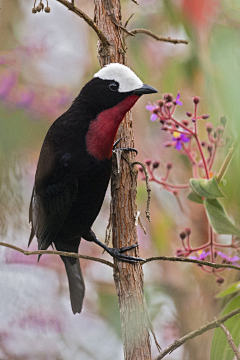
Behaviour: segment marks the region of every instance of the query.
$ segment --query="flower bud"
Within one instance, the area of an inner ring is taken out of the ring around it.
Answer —
[[[223,283],[225,280],[223,277],[218,277],[216,281],[216,283],[220,284],[219,285]]]
[[[174,196],[178,196],[179,194],[179,190],[174,190],[173,193]]]
[[[32,9],[32,13],[36,13],[37,12],[34,6]]]
[[[184,251],[181,249],[177,249],[175,254],[176,254],[177,257],[181,257],[185,255]]]
[[[152,165],[153,166],[153,170],[154,169],[158,168],[160,163],[158,162],[160,161],[154,161]]]
[[[211,116],[206,114],[204,115],[202,115],[202,119],[205,120],[209,118]]]
[[[223,126],[217,126],[216,131],[217,129],[218,134],[222,134],[224,131],[225,130]]]
[[[143,169],[141,165],[138,165],[138,168],[139,172],[143,173],[144,170]]]
[[[197,96],[193,97],[193,100],[194,104],[198,104],[200,100],[201,99]]]
[[[165,106],[166,106],[166,108],[170,109],[173,105],[173,103],[171,102],[167,102]]]
[[[41,6],[42,10],[44,9],[44,4],[41,2],[40,1],[39,6]]]
[[[167,102],[170,102],[174,100],[172,99],[174,99],[172,94],[168,93],[167,93],[165,94],[164,94],[163,98],[167,104]]]
[[[164,124],[165,120],[161,119],[160,118],[160,123],[163,124]]]
[[[187,120],[182,120],[182,124],[186,126],[190,125],[189,124],[189,121]]]
[[[161,130],[168,131],[170,129],[166,126],[163,126],[161,129]]]
[[[213,129],[213,124],[211,123],[206,123],[206,128],[208,133],[210,133]]]
[[[158,103],[159,107],[163,107],[164,105],[164,99],[163,101],[162,99],[158,101]]]
[[[166,166],[168,170],[172,169],[173,165],[173,164],[169,162],[168,164],[167,162],[167,166]]]
[[[167,147],[171,147],[173,144],[170,140],[169,142],[165,142],[164,146]]]
[[[150,166],[152,162],[152,160],[150,159],[146,159],[145,162],[147,166]]]
[[[191,229],[189,228],[185,228],[185,231],[187,235],[190,235],[191,233]]]
[[[50,7],[46,6],[48,7],[45,7],[44,11],[47,13],[50,13]]]
[[[225,128],[225,126],[227,122],[227,118],[224,116],[220,118],[221,125],[222,124]]]
[[[40,4],[36,7],[36,11],[39,12],[42,10],[42,6],[41,8]]]
[[[186,112],[186,114],[188,117],[192,117],[192,113],[190,112]]]
[[[196,119],[194,118],[192,118],[192,122],[195,123],[196,121]]]
[[[207,150],[211,153],[213,148],[212,145],[208,145]]]
[[[182,240],[184,240],[185,239],[187,235],[185,231],[182,231],[179,235]]]
[[[202,141],[201,144],[202,147],[205,147],[206,146],[206,142],[204,141]]]

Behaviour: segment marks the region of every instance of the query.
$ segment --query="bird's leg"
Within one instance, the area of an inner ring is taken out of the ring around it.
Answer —
[[[111,248],[107,246],[98,240],[96,236],[91,229],[88,232],[81,235],[85,240],[94,242],[98,245],[100,246],[106,251],[113,257],[121,261],[127,262],[130,263],[136,263],[140,261],[145,261],[145,260],[139,257],[135,257],[122,254],[126,251],[131,250],[139,246],[137,245],[139,244],[131,245],[133,246],[123,247],[119,249],[117,248]]]

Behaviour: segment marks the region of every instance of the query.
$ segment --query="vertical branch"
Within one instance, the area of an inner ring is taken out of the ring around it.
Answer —
[[[141,264],[130,264],[115,260],[117,267],[114,273],[114,279],[119,301],[120,314],[125,360],[151,360],[151,355],[148,315],[143,290],[143,273]],[[113,163],[111,187],[112,203],[111,209],[111,214],[113,234],[113,246],[118,248],[132,245],[137,243],[137,235],[135,223],[135,219],[137,211],[135,202],[136,198],[137,172],[132,172],[127,162],[121,161],[121,174],[117,172],[116,159],[114,158]],[[98,55],[101,66],[111,62],[117,62],[126,64],[126,58],[125,47],[123,37],[123,30],[117,24],[121,23],[121,11],[120,0],[95,0],[95,15],[94,20],[99,28],[105,35],[110,45],[106,47],[99,40],[98,45]],[[134,147],[134,140],[132,126],[132,116],[129,112],[125,118],[118,131],[117,138],[122,137],[121,147]],[[131,251],[131,255],[139,256],[139,251],[137,247],[136,249]],[[134,154],[130,154],[130,160],[134,160]]]

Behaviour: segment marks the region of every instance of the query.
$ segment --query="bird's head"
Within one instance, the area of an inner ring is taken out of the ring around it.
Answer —
[[[85,85],[80,94],[83,96],[90,106],[95,116],[95,118],[90,122],[86,138],[86,143],[87,151],[93,156],[99,160],[103,160],[111,157],[113,143],[119,126],[125,115],[132,107],[142,94],[156,93],[158,91],[151,86],[144,84],[130,68],[118,63],[112,63],[105,66],[96,73],[91,81]]]
[[[141,95],[146,94],[155,93],[158,91],[151,86],[144,84],[136,74],[128,67],[124,65],[117,63],[112,63],[107,65],[106,65],[95,74],[93,79],[88,83],[85,86],[82,90],[82,94],[84,94],[88,98],[93,98],[95,106],[99,112],[113,107],[122,102],[126,99],[130,97],[132,101],[126,101],[122,104],[127,106],[131,104],[130,108],[126,109],[126,112],[131,108]]]

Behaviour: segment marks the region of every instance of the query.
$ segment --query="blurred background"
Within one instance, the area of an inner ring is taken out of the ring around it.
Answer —
[[[30,230],[28,222],[28,210],[38,157],[44,137],[51,123],[68,108],[83,86],[99,68],[97,57],[97,37],[84,21],[53,0],[48,0],[52,12],[32,14],[33,0],[2,0],[0,16],[0,240],[26,249]],[[183,105],[176,114],[182,119],[186,111],[193,110],[192,96],[200,96],[199,112],[210,114],[210,119],[216,126],[221,116],[227,116],[227,133],[233,140],[240,131],[239,105],[240,91],[240,2],[236,0],[139,0],[139,6],[129,0],[122,0],[123,24],[134,12],[127,29],[146,28],[162,36],[189,40],[189,45],[176,45],[159,42],[145,35],[127,38],[128,64],[144,82],[156,87],[160,93],[156,95],[142,98],[133,109],[135,140],[139,162],[149,158],[160,161],[160,166],[155,173],[164,176],[168,161],[174,164],[169,180],[175,183],[186,183],[191,175],[190,163],[176,149],[164,147],[164,142],[170,140],[169,135],[162,131],[159,122],[150,122],[150,113],[145,109],[146,103],[160,99],[162,93],[171,92],[175,97],[179,91]],[[56,256],[44,255],[38,265],[36,256],[27,257],[15,251],[0,246],[0,360],[66,360],[123,359],[123,355],[117,296],[115,290],[111,268],[93,261],[81,260],[86,286],[86,296],[82,314],[74,316],[71,311],[66,273],[62,261]],[[155,262],[144,265],[146,299],[157,338],[162,348],[170,344],[173,340],[217,317],[224,304],[223,300],[216,300],[214,296],[232,282],[239,280],[238,272],[226,270],[222,274],[226,280],[220,288],[214,276],[205,273],[196,265],[165,262]],[[177,248],[181,246],[179,234],[186,226],[192,229],[191,241],[196,247],[207,241],[207,225],[205,213],[201,205],[191,203],[186,199],[187,189],[181,192],[178,199],[152,182],[151,224],[145,219],[146,193],[144,182],[139,178],[137,203],[147,234],[138,229],[141,256],[174,255]],[[240,171],[238,150],[226,176],[227,182],[224,191],[227,197],[223,202],[232,220],[240,227],[239,211],[240,207],[239,181]],[[209,332],[187,343],[181,348],[165,358],[171,360],[208,359],[212,334]],[[94,227],[99,239],[104,242],[109,213],[110,196],[109,192]],[[95,245],[82,241],[80,250],[83,254],[101,257],[101,249]],[[76,5],[93,18],[94,2],[75,0]],[[227,147],[219,150],[214,169],[218,170],[227,152]],[[200,130],[203,140],[205,136],[203,121]],[[38,249],[34,240],[29,250]],[[230,242],[229,237],[221,237],[223,242]],[[153,342],[153,357],[158,354]]]

